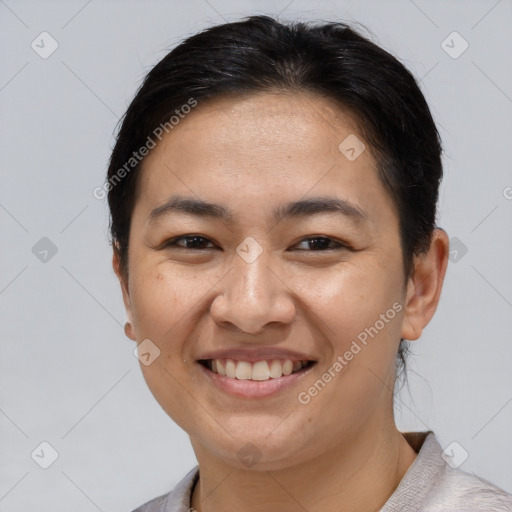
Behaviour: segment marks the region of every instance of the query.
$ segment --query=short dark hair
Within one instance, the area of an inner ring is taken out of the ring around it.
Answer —
[[[124,115],[108,169],[108,201],[111,214],[110,231],[114,248],[118,253],[123,274],[128,279],[128,250],[131,219],[137,195],[138,163],[119,180],[119,172],[132,157],[134,151],[143,146],[157,127],[166,123],[177,109],[189,103],[191,97],[200,102],[225,96],[271,91],[312,92],[335,101],[345,110],[353,115],[377,162],[379,177],[392,198],[398,213],[405,278],[411,274],[414,256],[428,250],[435,225],[438,190],[442,176],[441,141],[427,103],[414,77],[397,59],[345,23],[339,22],[319,23],[296,21],[284,23],[267,16],[251,16],[241,21],[213,26],[184,40],[150,70]],[[405,365],[404,354],[408,348],[401,339],[398,357],[401,368]]]

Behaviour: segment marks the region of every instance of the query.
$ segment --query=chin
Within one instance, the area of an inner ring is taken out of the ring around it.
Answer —
[[[244,434],[223,435],[221,439],[216,440],[209,437],[207,441],[200,444],[213,456],[222,460],[228,465],[240,469],[259,471],[273,471],[285,469],[305,462],[310,458],[314,457],[317,452],[318,448],[305,440],[299,443],[300,436],[292,432],[283,430],[279,435],[275,429],[272,433],[274,426],[264,431],[260,430],[254,431],[249,428],[244,430]],[[271,432],[270,436],[267,432]]]

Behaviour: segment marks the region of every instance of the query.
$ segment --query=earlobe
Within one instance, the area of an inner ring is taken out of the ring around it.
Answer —
[[[134,333],[132,324],[130,322],[126,322],[124,326],[124,331],[126,336],[130,339],[134,341],[136,341],[136,337]]]
[[[421,335],[423,330],[433,316],[437,308],[439,301],[448,262],[449,246],[449,240],[445,231],[437,227],[434,231],[428,252],[415,256],[413,272],[408,281],[402,328],[402,338],[409,340],[417,340]]]
[[[131,305],[131,301],[128,288],[128,285],[121,269],[121,265],[120,261],[119,254],[116,248],[114,246],[113,253],[112,265],[115,273],[119,280],[121,288],[123,300],[125,308],[128,321],[124,327],[124,331],[127,337],[136,342],[136,338],[133,327],[133,322]]]
[[[416,322],[409,315],[407,306],[406,306],[403,319],[401,337],[407,340],[411,341],[416,340],[421,336],[421,332],[418,333],[416,326]]]

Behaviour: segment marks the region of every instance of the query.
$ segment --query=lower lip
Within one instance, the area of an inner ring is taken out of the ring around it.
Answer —
[[[212,371],[201,364],[197,363],[200,367],[204,375],[217,387],[228,394],[239,398],[252,399],[267,398],[278,394],[293,386],[316,365],[316,363],[290,375],[264,381],[257,381],[246,379],[239,379],[226,377]]]

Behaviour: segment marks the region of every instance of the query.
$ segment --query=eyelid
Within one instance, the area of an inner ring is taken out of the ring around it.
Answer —
[[[345,249],[352,250],[352,247],[348,243],[333,237],[324,235],[308,235],[310,236],[303,237],[298,241],[292,245],[292,248],[303,242],[320,239],[329,241],[335,246],[327,249],[313,250],[298,249],[299,251],[304,252],[318,253],[327,252],[339,249]],[[209,243],[214,245],[217,243],[212,241],[209,237],[199,234],[195,234],[191,233],[191,234],[180,235],[169,239],[163,242],[160,247],[163,249],[169,247],[175,247],[186,250],[195,251],[199,251],[212,248],[213,247],[195,248],[191,248],[180,245],[176,242],[186,239],[195,238],[200,238]]]
[[[319,253],[323,252],[327,252],[339,249],[347,249],[351,250],[352,248],[348,243],[336,238],[330,236],[324,235],[313,235],[311,236],[303,237],[296,243],[291,247],[294,247],[302,242],[321,239],[322,240],[326,240],[335,246],[330,248],[321,250],[303,250],[299,249],[300,251],[305,252]]]
[[[210,247],[203,248],[199,249],[190,248],[179,245],[176,243],[184,239],[195,238],[202,238],[207,242],[211,244],[215,245],[215,243],[207,237],[203,235],[197,234],[193,234],[180,235],[169,239],[163,242],[161,246],[162,248],[171,247],[169,246],[177,247],[181,249],[196,251],[206,249],[210,249]]]

